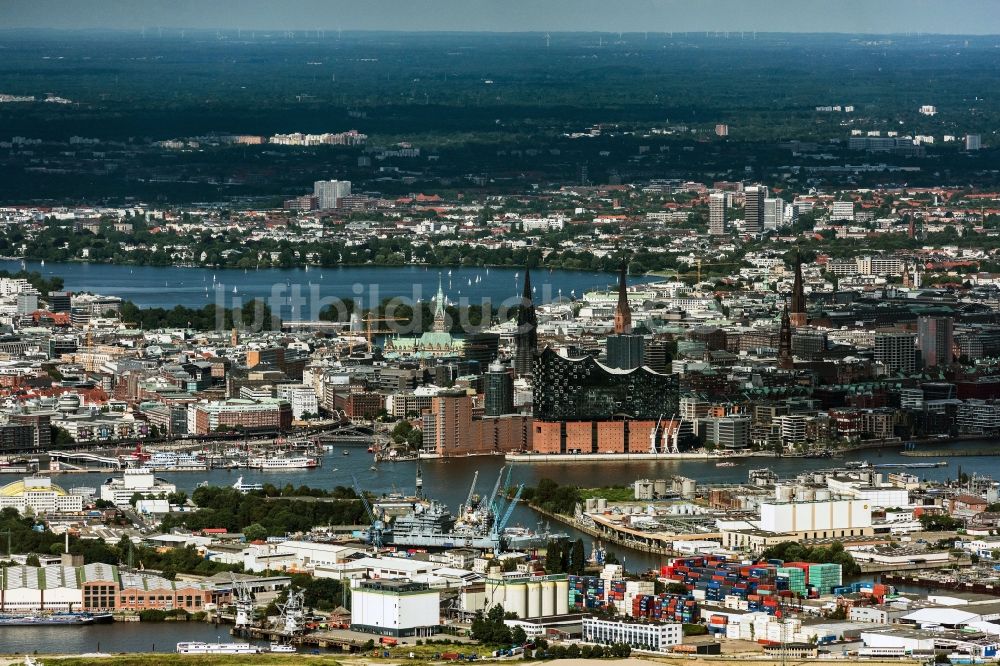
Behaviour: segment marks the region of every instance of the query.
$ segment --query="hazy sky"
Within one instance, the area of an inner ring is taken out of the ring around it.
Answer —
[[[1000,34],[1000,0],[352,0],[63,0],[0,0],[0,27],[109,28],[138,29],[144,27],[275,29],[282,30],[324,29],[369,30],[568,31],[698,31],[709,30],[785,32],[917,32],[975,34]]]

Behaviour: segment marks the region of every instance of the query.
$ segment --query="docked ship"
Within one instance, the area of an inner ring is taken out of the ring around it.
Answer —
[[[0,614],[0,626],[83,626],[110,620],[111,614],[96,615],[84,612],[59,612],[48,614],[27,614],[23,615],[13,614]]]
[[[207,462],[195,455],[189,454],[180,454],[173,452],[159,452],[151,455],[142,465],[142,467],[151,471],[161,472],[162,471],[205,471],[209,468]]]
[[[176,653],[181,654],[259,654],[263,652],[263,649],[249,643],[216,643],[194,642],[179,642],[176,646]]]
[[[247,467],[264,471],[296,469],[308,469],[315,468],[320,466],[320,462],[317,458],[302,456],[288,456],[284,457],[253,457],[248,460]]]
[[[470,548],[499,551],[510,549],[530,550],[544,547],[550,541],[569,537],[565,534],[554,534],[547,531],[535,532],[522,527],[506,527],[520,496],[520,491],[509,501],[499,492],[504,471],[502,470],[491,495],[480,498],[474,494],[477,474],[458,518],[441,502],[423,497],[420,473],[418,465],[415,497],[399,498],[396,503],[410,501],[409,510],[399,515],[379,533],[382,544],[397,546],[433,548]],[[383,505],[381,515],[384,519],[387,514]]]

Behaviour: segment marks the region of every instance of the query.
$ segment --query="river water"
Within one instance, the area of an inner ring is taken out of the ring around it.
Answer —
[[[685,460],[573,462],[516,463],[511,466],[510,482],[535,486],[542,478],[551,478],[559,483],[587,487],[630,484],[639,478],[662,478],[679,475],[696,479],[701,484],[746,483],[749,469],[767,467],[772,469],[782,478],[790,478],[805,470],[829,468],[850,460],[868,460],[873,464],[928,462],[933,459],[906,457],[894,450],[856,451],[841,459],[750,458],[730,468],[718,468],[713,461]],[[326,451],[321,467],[309,470],[270,471],[216,469],[205,472],[165,472],[157,474],[190,494],[203,480],[213,485],[233,485],[241,475],[246,483],[271,483],[279,487],[289,483],[296,487],[303,485],[328,489],[338,485],[352,486],[352,475],[356,476],[364,489],[379,494],[396,491],[413,493],[416,468],[416,461],[382,462],[372,471],[372,457],[361,447]],[[420,461],[425,494],[443,501],[455,511],[466,499],[474,473],[479,471],[476,493],[489,493],[505,463],[501,456],[476,456]],[[936,480],[955,478],[959,468],[1000,477],[1000,457],[951,457],[949,467],[910,470],[921,478]],[[56,474],[55,482],[65,487],[85,486],[98,487],[107,477],[107,473]],[[635,552],[624,552],[630,570],[643,570],[661,563],[658,556]],[[536,513],[522,505],[516,508],[511,523],[536,528],[540,519]],[[955,447],[984,448],[990,441],[964,443]],[[552,531],[569,531],[563,524],[551,524]],[[591,539],[585,535],[573,533],[589,543]]]
[[[78,655],[101,652],[110,653],[133,652],[175,652],[177,642],[185,641],[228,642],[234,640],[229,634],[230,625],[215,626],[206,622],[124,623],[119,622],[78,627],[0,627],[0,653],[7,654],[55,653]],[[245,643],[246,639],[235,639]]]
[[[316,320],[323,306],[335,299],[355,299],[368,308],[386,298],[402,297],[416,301],[430,301],[437,292],[439,276],[448,301],[457,304],[480,304],[488,298],[496,308],[506,301],[511,307],[519,302],[524,276],[524,268],[375,267],[353,266],[330,268],[310,268],[246,270],[191,267],[157,267],[79,263],[52,263],[26,262],[25,269],[63,278],[66,290],[91,292],[130,300],[141,307],[171,308],[177,305],[194,308],[215,304],[229,308],[256,298],[265,298],[283,319]],[[550,302],[560,297],[581,297],[585,291],[606,288],[617,282],[614,275],[600,272],[535,270],[531,273],[536,302]],[[0,261],[0,269],[15,272],[21,269],[21,261]],[[630,283],[654,279],[643,276],[628,279]]]
[[[744,483],[749,469],[763,467],[774,469],[783,479],[804,471],[840,465],[847,460],[868,460],[873,464],[926,462],[934,459],[905,457],[897,451],[868,451],[857,451],[835,461],[822,459],[760,458],[747,460],[732,468],[718,468],[708,461],[588,462],[513,464],[510,482],[534,485],[542,478],[551,478],[560,483],[588,487],[631,484],[636,478],[658,478],[677,474],[694,478],[701,483]],[[121,623],[79,628],[0,628],[0,652],[23,652],[30,650],[82,653],[100,650],[113,652],[153,650],[172,651],[178,641],[228,639],[227,628],[191,622],[147,625]],[[373,461],[363,448],[352,447],[346,457],[339,448],[323,455],[323,466],[317,469],[263,472],[255,470],[162,473],[158,474],[190,494],[202,480],[215,485],[231,485],[242,475],[245,482],[303,485],[326,488],[352,484],[351,475],[356,475],[364,489],[379,494],[395,491],[413,492],[416,462],[380,463],[375,471],[369,469]],[[425,494],[446,502],[454,511],[466,498],[474,472],[480,471],[477,492],[489,493],[505,463],[501,456],[485,456],[421,461]],[[1000,477],[1000,457],[955,457],[949,458],[949,467],[911,470],[923,479],[943,480],[956,477],[960,469]],[[663,564],[661,556],[613,548],[631,571],[640,571]],[[104,472],[54,475],[55,482],[67,488],[78,486],[99,486],[107,476]],[[511,523],[536,528],[540,522],[537,514],[521,505],[515,510]],[[551,524],[552,530],[569,532],[573,538],[583,538],[589,553],[591,538],[559,524]],[[996,442],[982,441],[957,444],[954,448],[982,448]]]

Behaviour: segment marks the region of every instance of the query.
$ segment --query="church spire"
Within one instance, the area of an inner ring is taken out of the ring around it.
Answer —
[[[525,281],[517,317],[517,329],[514,336],[515,346],[514,368],[517,375],[532,375],[534,360],[537,353],[537,322],[529,269],[526,266],[525,275]]]
[[[626,276],[628,264],[627,258],[623,258],[619,276],[618,295],[618,300],[614,320],[614,330],[616,334],[630,334],[632,330],[631,314],[628,302],[626,283]]]
[[[791,347],[791,340],[792,336],[791,327],[792,327],[787,300],[785,300],[781,318],[781,323],[779,335],[778,367],[782,369],[794,369]]]
[[[435,300],[435,305],[433,329],[436,332],[443,332],[446,330],[445,299],[443,290],[441,273],[439,271],[439,284]]]
[[[793,287],[791,299],[790,317],[792,327],[799,327],[807,324],[806,302],[803,283],[801,254],[797,248],[796,250]]]

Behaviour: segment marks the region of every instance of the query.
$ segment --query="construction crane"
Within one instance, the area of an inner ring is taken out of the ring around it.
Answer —
[[[368,543],[375,546],[379,550],[383,544],[383,535],[385,527],[385,523],[381,518],[377,518],[371,505],[361,488],[356,476],[352,475],[353,484],[355,490],[362,502],[371,523],[371,526],[368,531]]]
[[[390,317],[374,317],[370,312],[365,315],[364,320],[366,329],[367,347],[369,353],[373,352],[373,335],[382,335],[395,333],[397,331],[391,330],[373,330],[372,325],[373,322],[405,322],[410,320],[404,318]]]
[[[719,262],[703,262],[700,258],[697,261],[697,283],[700,283],[702,278],[702,266],[737,266],[742,264],[742,261]]]

